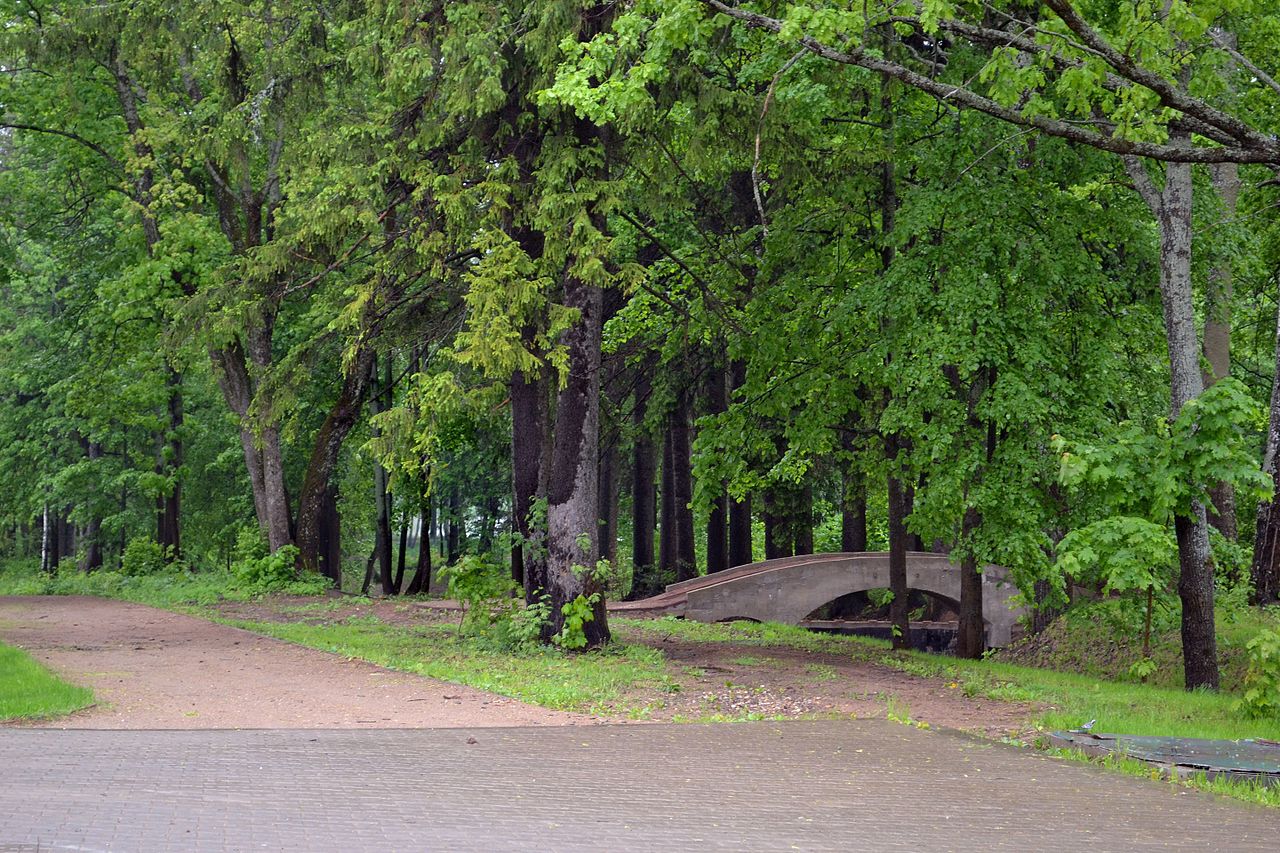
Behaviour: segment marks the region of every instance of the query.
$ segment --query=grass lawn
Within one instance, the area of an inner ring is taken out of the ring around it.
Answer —
[[[70,713],[92,704],[94,695],[91,690],[62,681],[20,649],[0,644],[0,720],[43,718]]]

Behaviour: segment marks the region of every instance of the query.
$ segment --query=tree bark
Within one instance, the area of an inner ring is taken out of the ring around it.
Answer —
[[[381,589],[384,596],[396,595],[392,573],[392,540],[390,522],[391,511],[387,472],[380,462],[374,462],[374,495],[376,511],[375,533],[376,539],[375,545]],[[388,409],[391,398],[391,360],[389,355],[382,360],[382,376],[381,387],[377,388],[372,397],[371,411],[375,416]],[[375,355],[371,362],[371,374],[375,376],[379,373],[379,361]],[[375,436],[380,432],[375,428]]]
[[[1189,163],[1167,163],[1164,189],[1157,192],[1142,162],[1128,156],[1124,162],[1137,188],[1159,221],[1161,237],[1160,260],[1160,284],[1171,372],[1171,416],[1176,419],[1185,404],[1202,394],[1204,386],[1199,364],[1201,348],[1196,329],[1191,273],[1192,229],[1192,175]],[[1195,501],[1187,514],[1175,518],[1175,532],[1178,544],[1180,569],[1178,589],[1182,605],[1181,631],[1186,689],[1202,687],[1216,690],[1219,684],[1214,615],[1214,576],[1210,553],[1205,506]],[[1177,130],[1171,134],[1171,143],[1188,146],[1189,135]]]
[[[961,562],[961,593],[958,631],[956,641],[956,657],[976,659],[981,657],[985,651],[985,627],[982,611],[982,579],[976,559],[969,548]],[[967,541],[981,525],[981,514],[970,506],[965,512],[962,522],[962,535]]]
[[[597,514],[598,510],[599,408],[603,295],[600,288],[571,276],[565,280],[564,299],[566,307],[577,310],[580,319],[563,335],[568,364],[568,377],[556,401],[556,423],[547,498],[547,591],[550,607],[550,622],[544,627],[544,641],[561,632],[565,623],[564,606],[582,597],[591,602],[592,618],[582,626],[588,648],[606,644],[610,638],[603,592],[593,572],[599,553]],[[580,125],[579,134],[587,132]]]
[[[1206,296],[1203,352],[1209,367],[1204,373],[1205,388],[1230,375],[1230,345],[1232,322],[1231,317],[1234,277],[1230,256],[1220,259],[1209,272]],[[1234,489],[1230,483],[1223,482],[1213,485],[1209,490],[1212,503],[1207,509],[1209,522],[1230,540],[1237,540],[1238,533]],[[1229,226],[1235,218],[1240,187],[1238,164],[1211,165],[1210,174],[1221,205],[1220,225]]]
[[[888,495],[889,579],[893,598],[890,605],[890,617],[893,628],[892,647],[897,650],[911,648],[909,613],[909,589],[907,583],[906,557],[909,543],[909,535],[905,525],[905,519],[907,515],[905,490],[899,478],[891,474],[887,478]],[[897,441],[890,436],[886,441],[886,456],[892,462],[897,459],[898,451]]]
[[[334,564],[322,569],[324,528],[330,507],[328,498],[344,441],[358,420],[373,368],[374,354],[368,346],[361,346],[344,378],[337,398],[316,436],[298,502],[297,537],[300,567],[309,571],[320,571],[340,585],[341,573]]]
[[[1260,502],[1256,516],[1255,543],[1251,572],[1253,604],[1262,605],[1273,603],[1280,599],[1280,497],[1280,468],[1277,464],[1280,448],[1280,310],[1276,319],[1275,350],[1276,366],[1272,386],[1269,411],[1269,419],[1263,455],[1263,471],[1271,480],[1276,494],[1271,500]]]

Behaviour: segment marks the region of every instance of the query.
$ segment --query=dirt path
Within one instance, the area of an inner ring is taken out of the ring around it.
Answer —
[[[634,721],[634,709],[645,709],[638,717],[653,722],[721,719],[839,717],[908,719],[996,738],[1022,738],[1030,732],[1028,721],[1036,711],[1028,705],[968,696],[959,684],[939,678],[919,677],[850,655],[722,643],[691,643],[674,636],[631,628],[613,623],[615,640],[660,648],[668,662],[667,674],[677,689],[635,688],[620,701],[613,722]],[[338,603],[333,600],[277,597],[250,602],[222,601],[216,608],[225,617],[269,622],[323,624],[371,618],[410,629],[429,622],[452,624],[458,618],[447,602],[406,600]]]
[[[87,597],[0,597],[0,640],[19,646],[70,681],[93,688],[99,704],[49,725],[58,728],[140,729],[305,728],[398,728],[592,724],[592,717],[547,710],[474,689],[415,676],[313,650],[192,617],[125,602]]]

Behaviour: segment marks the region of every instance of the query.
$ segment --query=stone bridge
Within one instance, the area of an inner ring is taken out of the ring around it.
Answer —
[[[663,593],[648,599],[611,605],[610,609],[623,614],[674,615],[705,622],[746,619],[797,624],[820,607],[844,595],[889,586],[888,552],[861,552],[796,556],[743,565],[721,572],[669,585]],[[989,647],[1007,646],[1022,608],[1011,605],[1010,598],[1017,592],[1003,567],[987,566],[983,569],[983,614]],[[926,552],[907,552],[907,584],[910,589],[922,591],[958,603],[960,596],[960,569],[945,555]]]

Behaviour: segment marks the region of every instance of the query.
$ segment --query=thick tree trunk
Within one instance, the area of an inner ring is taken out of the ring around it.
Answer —
[[[959,622],[956,644],[956,657],[975,659],[981,657],[985,651],[985,627],[982,611],[982,578],[975,558],[970,551],[961,561],[961,592]],[[963,535],[966,540],[981,526],[981,517],[977,510],[971,507],[966,510],[962,523]]]
[[[1126,157],[1126,165],[1139,190],[1158,219],[1161,234],[1160,283],[1171,372],[1171,414],[1176,419],[1185,404],[1202,394],[1204,386],[1199,364],[1201,349],[1196,329],[1191,272],[1192,232],[1192,175],[1190,163],[1170,163],[1165,166],[1165,187],[1157,192],[1141,161]],[[1182,605],[1182,638],[1186,687],[1217,689],[1219,684],[1214,615],[1214,576],[1210,553],[1205,508],[1196,501],[1188,513],[1175,519],[1180,568],[1178,590]],[[1187,144],[1190,140],[1185,132],[1171,133],[1173,144]]]
[[[643,597],[657,592],[654,535],[657,511],[656,468],[653,441],[645,427],[645,419],[650,386],[648,375],[642,375],[636,385],[633,418],[635,434],[633,441],[632,513],[633,595]]]
[[[1261,502],[1257,508],[1253,559],[1251,569],[1254,604],[1261,605],[1273,603],[1280,599],[1280,468],[1277,464],[1280,448],[1280,312],[1278,310],[1274,348],[1276,364],[1271,393],[1268,426],[1264,448],[1263,461],[1263,472],[1271,479],[1276,495],[1272,500]]]
[[[561,632],[565,623],[564,607],[581,597],[591,602],[591,618],[582,625],[588,647],[604,645],[610,638],[603,592],[592,571],[599,555],[597,515],[598,510],[599,408],[603,297],[601,289],[571,276],[565,280],[564,294],[566,307],[579,311],[579,319],[563,336],[568,362],[568,377],[557,399],[553,450],[547,497],[547,593],[552,614],[544,632],[544,641]]]
[[[340,585],[340,571],[322,568],[324,549],[322,542],[325,519],[330,508],[327,500],[345,439],[357,422],[368,386],[374,359],[372,349],[361,346],[348,370],[337,398],[316,435],[298,503],[297,540],[300,568],[311,571],[320,571]]]

